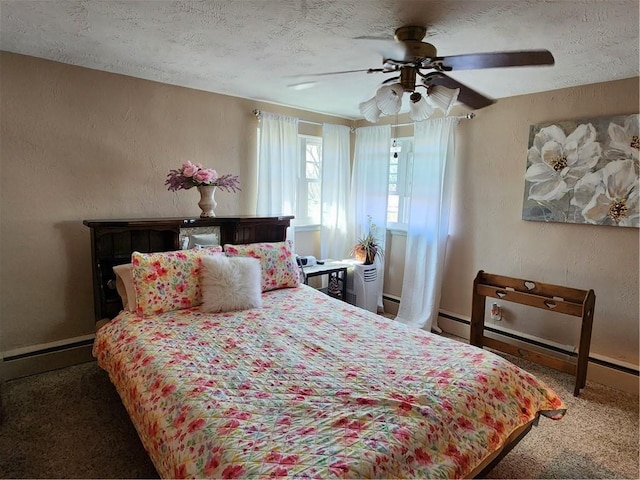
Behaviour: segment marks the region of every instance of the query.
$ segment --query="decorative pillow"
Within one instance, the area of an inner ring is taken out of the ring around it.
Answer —
[[[137,252],[132,252],[133,280],[136,296],[136,312],[142,316],[149,315],[194,307],[201,303],[201,291],[199,277],[202,257],[214,254],[220,254],[223,249],[219,246],[211,246],[197,249],[144,254]]]
[[[203,257],[200,278],[200,282],[202,290],[202,305],[201,310],[207,312],[223,312],[262,307],[261,284],[261,268],[259,259],[247,257],[238,257],[232,258],[221,255]]]
[[[265,243],[259,243],[239,245],[234,245],[228,244],[224,245],[224,250],[227,256],[231,257],[240,256],[247,256],[259,259],[261,266],[261,289],[263,292],[276,289],[291,287],[297,287],[299,284],[299,272],[290,241],[285,242]]]
[[[123,305],[123,309],[128,311],[135,312],[136,310],[136,294],[134,286],[132,273],[133,267],[132,263],[113,266],[113,270],[116,275],[116,289],[121,298]]]

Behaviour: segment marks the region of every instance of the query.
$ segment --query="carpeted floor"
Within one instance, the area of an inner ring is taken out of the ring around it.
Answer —
[[[93,362],[7,382],[3,387],[4,422],[0,427],[0,478],[158,478],[155,468],[147,455],[121,402],[106,373]]]
[[[3,387],[4,420],[0,428],[0,478],[157,478],[157,473],[145,452],[115,390],[110,383],[107,375],[93,362],[7,382]],[[490,478],[619,478],[636,479],[640,477],[639,463],[638,397],[589,382],[578,399],[572,396],[573,377],[518,359],[512,359],[542,379],[558,392],[568,405],[568,412],[564,419],[556,421],[543,418],[516,448],[510,452],[490,474]]]
[[[571,479],[603,478],[612,479],[640,479],[639,452],[639,397],[600,384],[589,382],[578,398],[573,397],[574,377],[518,358],[505,355],[510,360],[542,379],[560,395],[567,405],[567,414],[559,422],[542,417],[539,423],[503,460],[490,474],[491,478],[538,478]]]

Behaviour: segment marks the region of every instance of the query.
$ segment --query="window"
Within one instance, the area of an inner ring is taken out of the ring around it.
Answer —
[[[396,138],[393,143],[390,154],[388,189],[387,218],[388,228],[393,228],[406,229],[408,222],[409,203],[411,192],[411,173],[413,162],[413,143],[412,138]]]
[[[322,138],[303,135],[299,135],[300,155],[300,167],[298,179],[296,225],[309,225],[321,223],[321,186],[322,152]]]

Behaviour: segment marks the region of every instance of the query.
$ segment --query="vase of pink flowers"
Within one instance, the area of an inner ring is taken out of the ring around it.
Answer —
[[[196,186],[200,194],[200,200],[198,204],[202,211],[200,217],[206,218],[215,216],[214,210],[217,204],[215,200],[215,192],[217,188],[234,193],[240,190],[238,176],[230,174],[220,175],[213,169],[203,168],[202,164],[186,161],[180,169],[171,169],[164,184],[168,186],[168,191],[187,190]]]

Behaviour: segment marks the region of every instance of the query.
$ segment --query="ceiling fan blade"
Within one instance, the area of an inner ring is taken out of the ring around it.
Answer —
[[[290,75],[285,75],[284,78],[306,78],[327,76],[353,73],[364,72],[368,73],[381,72],[385,69],[375,69],[367,68],[369,69],[364,69],[350,70],[329,72],[313,73],[302,74]]]
[[[318,81],[303,81],[305,82],[300,82],[292,84],[289,84],[286,86],[295,90],[302,90],[307,89],[313,87],[317,84],[318,84]]]
[[[483,108],[495,103],[495,100],[485,96],[441,72],[433,72],[423,77],[423,82],[427,85],[439,85],[453,89],[460,89],[458,100],[473,109],[478,109]]]
[[[522,51],[502,52],[467,54],[433,58],[431,63],[441,67],[444,71],[508,67],[547,65],[553,65],[555,62],[553,55],[547,50],[531,50],[529,51]]]
[[[371,40],[390,41],[395,41],[394,37],[392,35],[376,36],[365,36],[352,37],[355,39],[358,40]]]
[[[407,48],[403,43],[399,42],[392,37],[361,36],[353,38],[356,40],[364,40],[370,42],[371,49],[375,51],[383,57],[383,59],[404,60],[407,54]]]

